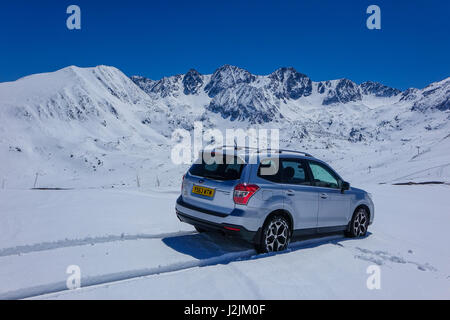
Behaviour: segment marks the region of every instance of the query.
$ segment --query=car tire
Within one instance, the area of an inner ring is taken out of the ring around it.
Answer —
[[[196,226],[194,226],[197,232],[200,233],[201,233],[208,231],[200,227]]]
[[[360,207],[355,210],[355,211],[351,220],[347,231],[346,232],[346,236],[354,238],[357,237],[364,237],[366,234],[368,229],[369,221],[369,215],[367,211],[364,207]]]
[[[273,252],[286,250],[290,241],[291,236],[291,232],[288,220],[284,216],[277,215],[270,218],[265,224],[262,230],[260,243],[256,245],[256,250],[261,253]]]

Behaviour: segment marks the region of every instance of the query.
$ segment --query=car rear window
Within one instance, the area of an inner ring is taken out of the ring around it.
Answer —
[[[189,170],[189,173],[193,175],[218,180],[236,180],[240,179],[243,169],[245,165],[241,159],[235,156],[224,156],[222,163],[216,163],[208,164],[203,161],[200,163],[194,163]]]

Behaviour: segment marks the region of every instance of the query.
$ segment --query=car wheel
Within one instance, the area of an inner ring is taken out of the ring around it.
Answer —
[[[196,226],[194,226],[197,231],[197,232],[201,233],[206,232],[206,230],[200,227]]]
[[[271,252],[282,251],[286,249],[290,241],[291,233],[288,221],[282,216],[274,216],[266,223],[262,231],[261,241],[257,249],[260,252]]]
[[[362,237],[366,235],[368,227],[369,221],[369,217],[368,213],[366,209],[362,207],[359,207],[355,212],[350,223],[349,228],[347,232],[347,236],[354,237]]]

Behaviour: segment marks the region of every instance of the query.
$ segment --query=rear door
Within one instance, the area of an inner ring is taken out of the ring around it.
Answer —
[[[183,184],[182,196],[184,201],[195,206],[225,214],[229,214],[234,208],[233,194],[234,188],[238,183],[243,171],[245,165],[243,160],[239,157],[235,156],[224,156],[221,163],[214,163],[208,164],[203,161],[192,165],[185,177]]]
[[[342,181],[329,167],[322,163],[310,160],[308,162],[312,177],[314,186],[318,193],[319,197],[318,224],[318,228],[322,227],[343,226],[347,224],[347,218],[350,207],[350,196],[346,193],[341,193],[341,187]]]
[[[311,180],[306,162],[302,159],[290,158],[285,159],[281,159],[281,180],[286,197],[285,198],[285,205],[290,207],[293,215],[294,215],[294,229],[314,229],[317,227],[318,211],[318,207],[319,203],[317,190],[311,186]]]

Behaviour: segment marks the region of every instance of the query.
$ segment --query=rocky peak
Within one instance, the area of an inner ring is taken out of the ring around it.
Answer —
[[[267,95],[267,91],[262,88],[258,88],[248,85],[243,85],[236,88],[228,88],[218,93],[211,101],[207,109],[212,112],[220,114],[223,118],[227,118],[233,121],[237,120],[242,121],[248,121],[251,123],[262,123],[269,122],[282,117],[276,104],[271,97]]]
[[[139,87],[145,92],[149,94],[154,86],[158,81],[152,80],[145,77],[139,76],[132,76],[130,79]]]
[[[450,77],[441,81],[433,83],[421,90],[416,89],[411,93],[403,98],[406,98],[403,100],[415,100],[412,110],[421,111],[425,111],[429,109],[436,110],[445,111],[450,110]]]
[[[347,79],[342,79],[338,80],[332,81],[327,81],[324,83],[319,83],[318,88],[320,94],[321,91],[327,95],[324,99],[322,105],[328,105],[336,103],[345,103],[354,102],[362,100],[362,97],[360,89],[358,85],[352,81]]]
[[[268,76],[271,81],[269,85],[269,89],[273,91],[276,97],[280,99],[292,99],[296,100],[303,96],[307,96],[311,95],[312,91],[312,82],[310,78],[305,75],[297,72],[294,68],[291,67],[287,68],[280,68]]]
[[[205,90],[210,97],[214,97],[220,92],[226,89],[234,86],[240,84],[247,84],[255,81],[256,77],[246,70],[234,66],[228,65],[224,65],[216,70],[212,75],[210,82],[206,85]]]
[[[190,69],[184,76],[182,81],[184,89],[183,92],[187,95],[192,94],[196,94],[198,93],[198,89],[203,85],[203,78],[201,74],[197,71],[194,69]]]
[[[409,101],[417,99],[420,94],[421,94],[419,89],[413,88],[409,88],[403,92],[401,96],[400,101]]]
[[[165,77],[160,80],[155,84],[151,90],[152,94],[153,93],[159,94],[163,98],[173,94],[175,92],[179,90],[180,85],[180,81],[183,77],[181,75],[177,75],[175,76],[169,77]]]
[[[373,95],[377,97],[390,97],[395,96],[401,93],[401,91],[397,89],[389,87],[380,83],[371,81],[367,81],[360,84],[360,87],[362,94],[369,95]]]

